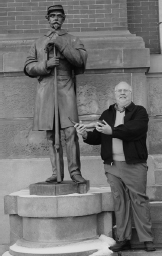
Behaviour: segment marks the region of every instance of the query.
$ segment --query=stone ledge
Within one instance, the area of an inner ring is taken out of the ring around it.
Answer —
[[[75,36],[79,36],[81,38],[86,38],[93,37],[91,38],[97,37],[101,37],[99,38],[106,37],[128,37],[129,39],[132,38],[132,41],[135,36],[136,36],[135,34],[131,34],[128,30],[120,30],[110,31],[106,30],[108,31],[100,31],[76,32],[68,32],[71,34]],[[20,40],[24,40],[23,42],[23,43],[27,42],[25,40],[31,40],[31,39],[35,40],[41,36],[45,35],[44,34],[34,33],[30,33],[26,34],[0,34],[0,41],[5,41],[12,42]],[[144,42],[142,38],[140,37],[136,37],[138,41],[141,45],[142,42],[142,46],[144,46]]]
[[[99,69],[106,68],[104,69],[117,68],[134,68],[138,67],[145,68],[150,66],[150,60],[149,49],[146,49],[142,38],[135,35],[129,33],[129,31],[122,31],[108,32],[76,33],[71,33],[78,36],[79,36],[83,42],[88,52],[87,70],[94,69]],[[18,72],[23,71],[23,64],[26,58],[29,49],[34,40],[41,36],[37,34],[38,35],[27,35],[21,36],[16,35],[12,36],[4,35],[0,35],[0,72]]]
[[[113,211],[113,200],[111,195],[111,191],[109,187],[105,187],[97,188],[93,187],[95,188],[91,188],[87,194],[76,194],[78,193],[68,195],[60,196],[37,196],[29,195],[29,191],[28,189],[13,193],[5,197],[5,214],[17,214],[24,217],[41,217],[39,218],[60,217],[81,216],[95,214],[105,211]],[[70,206],[73,205],[73,207]]]

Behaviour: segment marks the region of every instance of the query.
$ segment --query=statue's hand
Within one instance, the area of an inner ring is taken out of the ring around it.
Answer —
[[[53,39],[52,39],[46,43],[45,47],[45,51],[48,52],[54,48],[55,42],[54,44],[55,40]]]
[[[56,48],[61,52],[62,52],[68,43],[66,38],[62,36],[57,36],[55,40],[54,41]]]
[[[61,52],[63,51],[66,46],[68,42],[67,42],[66,38],[65,38],[61,36],[57,36],[55,39],[51,39],[50,42],[49,40],[45,46],[45,51],[48,52],[52,50],[54,46]]]
[[[51,68],[55,67],[59,65],[59,58],[55,57],[52,58],[47,61],[47,68]]]

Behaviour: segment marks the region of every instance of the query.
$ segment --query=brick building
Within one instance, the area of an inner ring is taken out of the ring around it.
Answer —
[[[146,43],[146,47],[150,49],[151,53],[160,53],[159,26],[159,8],[160,0],[127,0],[127,11],[124,7],[124,1],[100,0],[93,0],[85,1],[87,0],[64,1],[26,0],[1,0],[0,7],[0,28],[1,34],[43,33],[48,30],[48,24],[44,17],[46,13],[46,7],[54,3],[62,3],[65,8],[67,16],[64,27],[71,31],[77,32],[92,31],[123,30],[128,27],[130,32],[142,37]]]
[[[133,98],[135,103],[143,105],[147,108],[150,118],[150,122],[148,138],[149,156],[148,164],[149,166],[148,193],[152,200],[158,199],[162,200],[161,190],[157,190],[162,183],[161,172],[162,154],[161,132],[162,114],[162,59],[161,55],[162,43],[162,0],[60,0],[56,1],[46,0],[0,0],[0,7],[0,132],[0,189],[1,193],[0,202],[0,255],[8,249],[10,237],[8,216],[4,214],[4,205],[3,201],[5,195],[27,187],[31,183],[45,180],[51,173],[51,168],[48,156],[48,149],[44,133],[32,132],[32,124],[36,85],[36,80],[26,77],[23,72],[23,67],[27,52],[35,39],[49,30],[48,22],[45,18],[47,6],[54,4],[61,4],[65,7],[66,17],[64,28],[68,28],[69,32],[79,36],[83,41],[87,49],[89,57],[85,74],[77,77],[77,92],[79,116],[83,121],[87,122],[98,117],[103,110],[113,102],[113,88],[120,80],[125,80],[132,85],[134,92]],[[91,179],[91,186],[107,186],[100,157],[99,147],[85,146],[80,140],[82,166],[83,174],[87,179]],[[16,238],[17,234],[12,234],[12,243]],[[68,178],[67,166],[65,177]]]

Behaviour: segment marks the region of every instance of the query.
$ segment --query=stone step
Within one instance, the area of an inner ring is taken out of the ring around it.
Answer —
[[[156,247],[161,248],[162,248],[162,213],[162,202],[156,201],[154,202],[150,202],[150,208],[152,223],[152,229],[154,240],[154,244],[155,242]],[[135,247],[139,247],[143,244],[139,243],[139,242],[136,230],[137,229],[133,228],[132,241],[132,245],[134,245]]]
[[[152,230],[153,234],[155,247],[161,249],[162,247],[162,224],[153,224]],[[140,243],[138,237],[136,229],[133,226],[132,228],[132,233],[131,244],[131,248],[136,250],[137,249],[144,249],[144,243]],[[114,235],[116,232],[114,228],[114,230]],[[115,238],[113,239],[117,240]],[[115,237],[115,235],[113,236]]]
[[[152,223],[152,230],[154,239],[154,243],[157,249],[158,248],[162,248],[162,212],[162,202],[160,201],[156,201],[154,202],[150,202],[150,208]],[[139,249],[144,248],[144,244],[139,242],[138,236],[135,228],[133,227],[132,228],[132,235],[131,244],[132,248],[136,249],[139,248]],[[114,227],[113,234],[114,232],[114,237],[116,237],[116,227]],[[133,225],[134,226],[134,222]]]
[[[161,256],[162,254],[162,250],[158,250],[151,252],[147,252],[143,250],[132,250],[130,251],[125,251],[117,253],[111,254],[111,256],[149,256],[147,255],[154,256]]]
[[[160,249],[161,247],[162,249],[162,224],[161,227],[157,226],[155,228],[154,224],[152,230],[153,234],[155,247]],[[138,236],[135,228],[132,229],[132,234],[131,245],[133,249],[144,249],[144,244],[139,242]]]

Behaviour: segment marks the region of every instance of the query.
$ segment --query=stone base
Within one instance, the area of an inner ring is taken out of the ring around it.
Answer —
[[[56,183],[38,182],[40,183],[31,184],[29,187],[29,191],[30,195],[40,195],[49,196],[66,195],[76,193],[83,194],[87,193],[90,187],[90,183],[88,179],[85,183],[76,183],[72,181],[64,181],[60,183],[54,182]]]
[[[109,255],[113,253],[107,248],[115,243],[115,241],[111,238],[107,237],[103,235],[100,236],[93,239],[85,240],[79,242],[75,242],[57,246],[53,245],[53,247],[51,244],[38,246],[38,244],[29,242],[22,239],[17,241],[18,242],[11,246],[10,247],[9,251],[3,254],[3,256],[11,256],[9,255],[18,256],[49,256],[88,256],[93,255],[93,253],[97,252],[97,255],[103,255],[103,251],[104,251],[105,255]]]
[[[44,196],[30,195],[28,189],[13,193],[5,197],[5,212],[9,214],[10,222],[10,235],[11,245],[8,254],[14,256],[54,256],[58,255],[61,256],[65,255],[72,256],[88,256],[92,254],[97,250],[101,248],[99,243],[103,242],[108,250],[108,242],[103,241],[98,237],[102,235],[106,236],[114,242],[112,238],[112,217],[113,205],[110,188],[108,187],[103,187],[101,188],[92,188],[85,194],[80,194],[76,193],[72,194],[55,196]]]
[[[75,248],[76,249],[78,245],[74,246],[68,245],[70,246],[64,247],[64,248],[62,252],[60,251],[59,253],[60,248],[51,248],[51,252],[53,253],[46,252],[49,254],[44,254],[46,255],[51,256],[92,256],[94,252],[98,251],[97,252],[97,255],[100,256],[110,255],[115,256],[149,256],[147,255],[156,256],[161,256],[162,254],[162,250],[157,250],[149,253],[143,250],[134,250],[124,251],[117,253],[111,253],[111,251],[107,249],[106,251],[99,249],[103,246],[98,242],[96,247],[95,245],[95,249],[93,248],[94,244],[91,241],[87,243],[82,242],[84,243],[80,244],[80,247],[83,246],[84,246],[84,250],[81,250],[77,252],[72,250]],[[14,254],[16,253],[12,251],[11,254],[9,251],[5,252],[2,256],[11,256],[15,255],[24,256],[28,255],[39,256],[44,256],[44,255],[41,248],[41,253],[39,253],[40,249],[35,249],[34,254],[28,254],[28,250],[27,249],[25,253],[21,253],[19,250],[18,254]],[[68,248],[68,247],[72,249],[69,251],[64,252],[64,250],[67,250]],[[86,250],[88,247],[92,249],[93,250],[86,251]],[[52,252],[53,250],[57,250],[54,252]],[[95,240],[93,241],[97,242],[97,240]],[[16,245],[14,248],[16,249]]]

